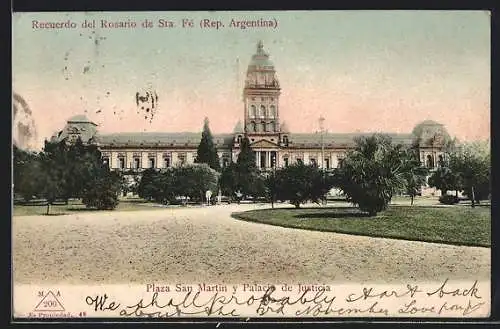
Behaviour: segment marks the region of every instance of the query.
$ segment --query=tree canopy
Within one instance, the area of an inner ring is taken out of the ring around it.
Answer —
[[[477,141],[473,142],[460,144],[454,153],[450,154],[449,167],[457,175],[460,188],[471,200],[472,207],[481,200],[487,199],[491,190],[491,183],[490,179],[491,173],[491,161],[489,141]]]
[[[34,197],[46,199],[47,203],[47,213],[51,212],[49,206],[59,199],[66,201],[70,198],[80,198],[89,207],[95,207],[99,209],[113,209],[118,201],[118,194],[122,186],[122,180],[119,174],[111,172],[107,166],[103,164],[100,152],[96,145],[85,144],[79,139],[74,143],[69,143],[65,140],[58,142],[45,141],[44,149],[37,154],[31,154],[14,148],[14,186],[15,192],[23,196],[26,201]]]
[[[336,184],[343,192],[346,196],[347,200],[359,206],[361,210],[373,215],[386,209],[394,193],[405,189],[406,185],[405,170],[407,170],[402,162],[404,150],[401,145],[392,145],[390,137],[383,135],[375,134],[368,137],[363,137],[356,139],[356,145],[354,149],[348,152],[340,168],[335,173],[335,178]]]
[[[213,138],[209,126],[209,122],[208,118],[205,118],[204,123],[202,134],[202,137],[197,149],[197,154],[195,159],[195,163],[205,163],[209,165],[209,167],[217,171],[220,171],[220,165],[219,158],[216,147],[214,143]]]
[[[138,187],[138,192],[139,196],[148,200],[154,201],[166,204],[176,202],[178,197],[184,197],[184,201],[188,198],[202,203],[205,197],[205,193],[208,189],[215,195],[218,185],[219,173],[212,169],[206,164],[193,164],[184,166],[169,168],[163,171],[157,171],[153,169],[148,169],[143,172]]]
[[[331,188],[334,184],[331,176],[326,174],[320,169],[315,166],[301,164],[293,164],[287,167],[279,169],[275,173],[269,176],[267,184],[271,194],[271,197],[281,201],[288,201],[297,208],[306,201],[319,202]]]

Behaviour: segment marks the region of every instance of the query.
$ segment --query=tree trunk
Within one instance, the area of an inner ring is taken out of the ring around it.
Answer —
[[[475,199],[474,186],[472,186],[471,189],[471,201],[472,199],[471,207],[474,208],[475,206]]]
[[[49,215],[50,213],[50,201],[48,201],[47,204],[47,208],[46,215]]]
[[[409,196],[411,197],[411,206],[413,206],[414,200],[414,196],[413,195]]]
[[[298,209],[300,208],[300,202],[295,202],[297,203],[294,203],[295,208]]]

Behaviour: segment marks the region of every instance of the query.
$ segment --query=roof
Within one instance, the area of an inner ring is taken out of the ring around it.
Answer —
[[[85,115],[76,115],[72,117],[66,122],[71,123],[91,123],[95,125],[95,123],[94,123],[88,119]]]
[[[99,134],[97,137],[99,144],[105,146],[165,146],[188,147],[197,147],[200,142],[202,134],[201,132],[194,133],[192,132],[169,133],[161,132],[130,132],[128,133]],[[228,147],[232,145],[233,139],[233,134],[213,134],[213,140],[217,147]]]
[[[440,123],[433,120],[425,120],[418,124],[421,125],[436,125],[440,126],[444,125]]]
[[[201,139],[201,132],[197,133],[189,132],[174,133],[154,132],[132,132],[128,133],[117,133],[97,135],[97,140],[101,146],[136,147],[140,146],[145,147],[149,146],[156,147],[166,146],[171,147],[182,147],[197,148]],[[355,146],[355,138],[359,137],[372,135],[372,133],[325,133],[322,144],[326,147],[351,147]],[[316,148],[321,147],[322,138],[320,133],[302,134],[297,133],[289,135],[289,147]],[[231,147],[233,142],[234,134],[214,134],[213,139],[217,147]],[[391,138],[394,143],[399,144],[410,145],[413,141],[413,136],[410,134],[384,134]]]
[[[269,55],[264,51],[263,47],[263,43],[264,42],[260,41],[257,45],[257,52],[253,55],[250,63],[249,66],[267,67],[272,68],[274,65],[270,59],[269,60]]]
[[[431,120],[425,120],[415,126],[411,133],[418,138],[428,138],[435,134],[442,135],[447,139],[450,139],[449,134],[446,129],[444,125],[435,121]]]
[[[371,136],[374,133],[325,133],[323,137],[323,145],[326,147],[351,147],[355,146],[355,137]],[[310,134],[291,134],[289,138],[289,146],[306,147],[321,147],[322,140],[321,133],[314,133]],[[411,134],[406,134],[382,133],[385,135],[389,136],[394,144],[398,144],[411,145],[414,139]]]
[[[241,120],[239,120],[235,126],[233,130],[234,133],[244,133],[243,125],[242,124]]]

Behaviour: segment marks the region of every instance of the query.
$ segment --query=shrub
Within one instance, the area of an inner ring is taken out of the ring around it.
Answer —
[[[108,172],[99,177],[95,177],[92,182],[85,190],[83,194],[82,201],[86,206],[88,208],[95,208],[99,210],[110,210],[115,209],[118,204],[118,197],[121,187],[121,177],[113,172]]]
[[[319,203],[327,192],[332,188],[333,182],[330,176],[324,174],[321,170],[316,167],[302,164],[294,164],[287,167],[277,170],[275,174],[269,177],[267,181],[268,195],[272,201],[288,201],[298,209],[302,203],[310,201]]]
[[[439,202],[442,204],[452,205],[453,204],[457,204],[459,200],[458,201],[458,197],[451,195],[446,194],[439,197]]]
[[[346,157],[342,162],[340,167],[334,172],[335,184],[342,190],[348,201],[358,206],[362,211],[367,212],[370,216],[374,216],[378,213],[386,209],[391,199],[393,194],[401,191],[408,185],[407,181],[408,171],[412,168],[407,161],[406,151],[399,145],[393,145],[389,136],[375,134],[367,137],[356,138],[356,147],[347,153]]]

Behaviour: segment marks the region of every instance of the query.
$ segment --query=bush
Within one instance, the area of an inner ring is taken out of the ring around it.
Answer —
[[[118,204],[118,196],[120,192],[121,186],[120,182],[121,178],[117,174],[110,172],[106,172],[103,176],[94,178],[93,182],[85,190],[83,194],[82,201],[86,206],[88,208],[94,208],[100,210],[114,210]]]
[[[356,138],[356,148],[348,152],[340,167],[335,172],[335,185],[342,190],[348,201],[358,206],[360,210],[367,212],[370,216],[374,216],[379,212],[386,210],[392,196],[408,187],[407,177],[417,175],[414,165],[417,161],[412,161],[407,152],[401,145],[393,145],[389,136],[375,134],[368,137]],[[410,169],[415,171],[409,173]]]
[[[86,206],[88,208],[94,208],[100,210],[110,210],[115,209],[118,203],[118,198],[116,194],[112,191],[106,189],[102,190],[97,188],[88,190],[86,194],[83,196],[82,201]]]
[[[439,197],[439,201],[441,204],[445,204],[449,205],[456,204],[459,202],[458,197],[451,195],[446,194]]]
[[[330,190],[333,185],[333,181],[329,175],[325,175],[322,171],[316,167],[302,164],[294,164],[287,167],[277,170],[275,174],[270,176],[267,180],[268,197],[275,201],[288,201],[298,209],[302,203],[309,201],[318,203],[323,199],[326,193]]]

